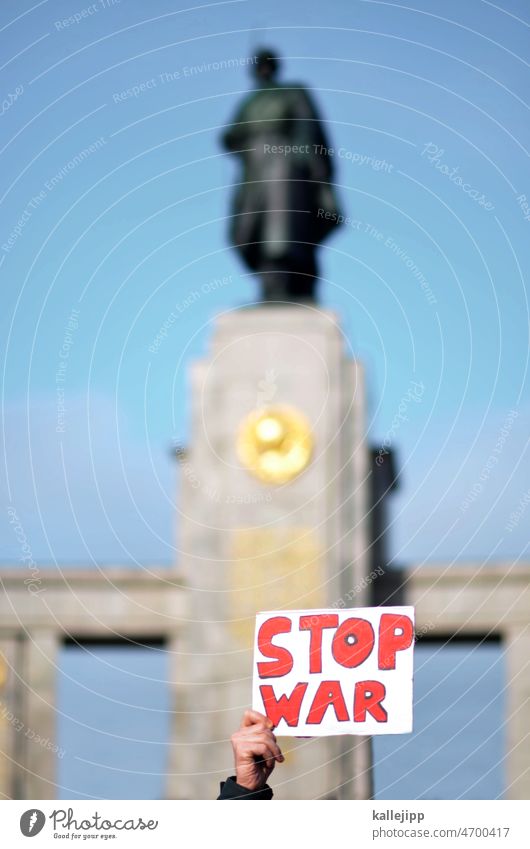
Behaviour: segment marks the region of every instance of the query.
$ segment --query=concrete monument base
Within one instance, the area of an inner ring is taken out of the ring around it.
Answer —
[[[180,527],[180,561],[186,582],[191,619],[185,633],[181,698],[185,698],[180,729],[188,775],[176,784],[172,796],[211,799],[213,786],[233,771],[229,736],[238,726],[243,710],[250,705],[254,620],[257,610],[361,606],[364,600],[362,586],[368,567],[367,512],[369,457],[365,436],[365,393],[362,367],[349,356],[336,316],[331,312],[310,307],[269,306],[231,312],[216,319],[210,356],[193,366],[191,377],[192,416],[189,448],[181,462]],[[349,737],[281,741],[287,761],[275,775],[275,789],[279,798],[366,798],[371,792],[369,740]],[[255,411],[288,408],[307,421],[313,440],[312,456],[306,468],[293,479],[271,483],[259,479],[237,454],[243,424]]]

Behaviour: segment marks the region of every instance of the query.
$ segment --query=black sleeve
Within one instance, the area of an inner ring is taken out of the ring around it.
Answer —
[[[218,800],[235,799],[272,799],[273,795],[273,791],[267,784],[259,790],[251,791],[241,785],[237,784],[235,776],[231,776],[225,781],[221,782],[220,787],[220,794],[217,798]]]

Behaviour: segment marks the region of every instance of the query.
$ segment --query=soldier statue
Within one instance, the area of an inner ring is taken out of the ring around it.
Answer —
[[[299,84],[281,84],[277,79],[279,60],[270,49],[257,52],[252,68],[257,82],[256,89],[245,98],[232,123],[223,134],[222,143],[226,149],[241,158],[243,174],[234,196],[231,212],[230,238],[249,268],[261,278],[261,300],[266,301],[311,302],[315,300],[318,273],[316,253],[319,245],[340,220],[331,182],[333,174],[332,159],[322,123],[308,91]]]

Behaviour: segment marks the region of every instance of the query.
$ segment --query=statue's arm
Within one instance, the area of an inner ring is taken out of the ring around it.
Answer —
[[[327,153],[329,146],[324,124],[313,99],[307,89],[300,87],[294,93],[294,115],[296,119],[294,123],[296,139],[295,144],[308,144],[311,152],[312,167],[316,178],[329,180],[333,173],[333,166],[332,157]]]
[[[232,122],[223,133],[221,137],[222,146],[227,150],[233,152],[238,150],[244,147],[246,143],[248,132],[248,123],[245,122],[245,112],[246,102],[238,110]]]

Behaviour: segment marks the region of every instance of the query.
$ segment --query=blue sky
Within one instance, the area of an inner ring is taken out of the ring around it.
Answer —
[[[336,182],[344,212],[361,225],[343,227],[322,250],[322,303],[341,312],[346,337],[367,371],[370,407],[369,435],[375,445],[387,438],[397,452],[401,487],[393,499],[392,555],[396,562],[523,556],[528,536],[524,516],[509,530],[510,515],[528,500],[528,305],[526,288],[530,227],[521,194],[530,197],[528,158],[528,5],[517,0],[417,3],[418,9],[399,3],[347,0],[311,6],[301,0],[202,4],[124,0],[115,4],[47,1],[1,4],[0,25],[4,39],[0,248],[3,435],[1,486],[4,506],[15,508],[34,558],[42,563],[178,563],[175,511],[175,468],[168,449],[188,435],[187,370],[192,359],[205,354],[216,313],[253,300],[255,289],[226,240],[229,189],[237,170],[218,145],[218,135],[250,83],[245,67],[207,68],[217,62],[250,56],[262,42],[284,55],[284,80],[304,81],[314,91],[336,152]],[[4,509],[0,560],[16,563],[21,551]],[[180,314],[156,354],[148,350],[165,320],[176,309]],[[423,386],[419,402],[405,401],[413,383]],[[429,299],[409,266],[422,272],[432,295]],[[206,284],[210,291],[186,306],[186,298]],[[64,432],[56,432],[61,398]],[[406,421],[394,422],[401,403]],[[210,282],[232,276],[216,289]],[[144,84],[137,96],[123,93]]]

